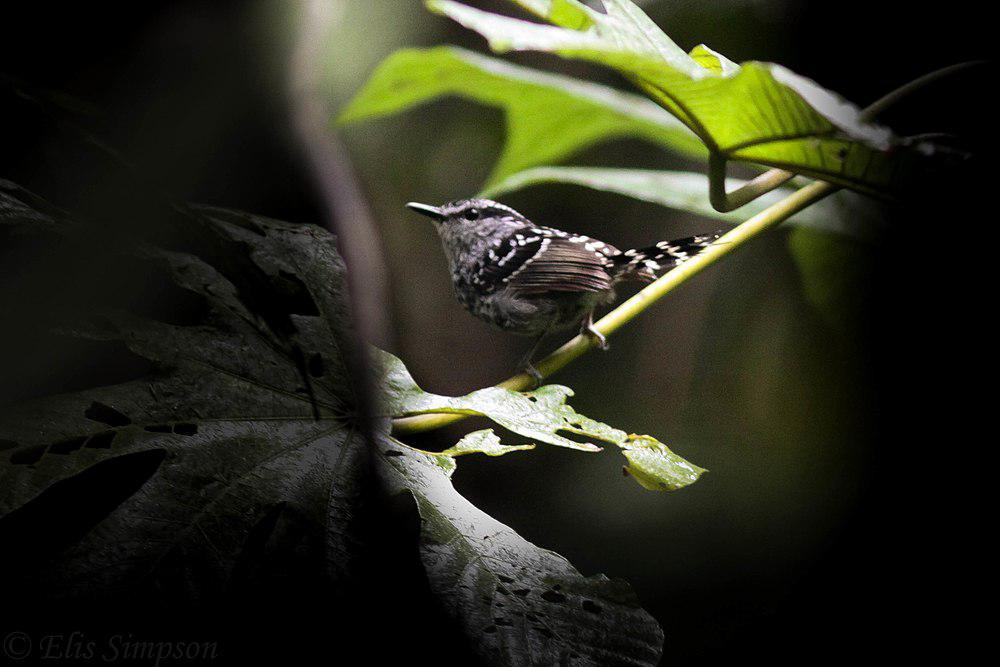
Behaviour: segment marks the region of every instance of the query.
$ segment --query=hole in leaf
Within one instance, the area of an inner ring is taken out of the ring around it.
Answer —
[[[86,443],[86,448],[101,448],[105,449],[110,448],[113,441],[116,435],[116,431],[107,431],[93,435]]]
[[[497,626],[512,626],[513,622],[509,620],[502,617],[497,617],[493,619]]]
[[[55,454],[68,454],[80,449],[86,440],[86,436],[80,436],[67,439],[54,443],[49,448],[49,452]]]
[[[84,413],[87,418],[91,420],[100,422],[113,427],[127,426],[133,422],[128,417],[112,407],[102,403],[94,401]]]
[[[497,632],[497,627],[494,625],[490,625],[483,629],[483,632],[488,634],[492,634]]]
[[[172,429],[171,425],[167,424],[154,424],[145,426],[144,429],[149,432],[164,433],[170,433]]]
[[[549,602],[558,604],[566,602],[567,599],[566,596],[553,590],[549,590],[542,593],[541,596],[543,599]]]
[[[322,355],[318,353],[313,353],[309,358],[307,367],[309,374],[313,377],[322,377],[324,373],[324,365]]]
[[[385,456],[395,457],[399,457],[403,456],[403,452],[396,450],[386,450],[384,453]]]
[[[530,592],[530,589],[518,589],[513,591],[514,594],[523,597],[527,596]]]
[[[186,436],[192,436],[198,433],[198,426],[193,423],[179,423],[174,425],[173,430],[175,434]]]
[[[592,440],[586,434],[578,433],[575,431],[564,429],[558,429],[557,434],[569,440],[582,444],[593,444]]]
[[[602,608],[591,600],[584,600],[582,605],[584,610],[591,613],[598,614],[602,613]]]
[[[13,464],[30,465],[35,463],[40,460],[46,449],[46,445],[35,445],[16,450],[12,453],[9,460]]]
[[[532,626],[534,630],[538,632],[547,638],[553,638],[553,633],[545,627],[539,626]]]
[[[298,276],[286,271],[280,271],[274,282],[286,298],[285,305],[287,313],[310,316],[319,316],[319,311],[306,285]]]

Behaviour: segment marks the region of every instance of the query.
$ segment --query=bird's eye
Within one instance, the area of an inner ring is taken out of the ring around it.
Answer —
[[[475,208],[470,208],[464,212],[463,217],[469,221],[473,221],[478,219],[480,215],[479,209]]]

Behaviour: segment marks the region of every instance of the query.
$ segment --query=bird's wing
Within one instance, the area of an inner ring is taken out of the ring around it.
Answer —
[[[612,279],[608,269],[613,265],[611,258],[618,250],[597,241],[546,228],[523,229],[502,241],[487,260],[481,273],[484,284],[494,288],[506,286],[521,293],[564,292],[600,292],[612,288]]]

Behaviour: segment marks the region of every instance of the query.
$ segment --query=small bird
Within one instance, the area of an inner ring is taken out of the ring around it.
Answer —
[[[722,233],[716,233],[660,242],[651,246],[622,251],[602,241],[535,224],[516,210],[492,200],[478,198],[453,201],[438,207],[412,202],[406,207],[434,220],[449,264],[455,294],[462,305],[474,315],[505,331],[536,338],[523,363],[524,370],[540,383],[542,377],[530,362],[540,342],[548,333],[579,324],[581,333],[594,337],[602,350],[608,347],[605,336],[593,327],[594,309],[615,300],[615,286],[627,280],[649,281],[681,264],[712,244]]]

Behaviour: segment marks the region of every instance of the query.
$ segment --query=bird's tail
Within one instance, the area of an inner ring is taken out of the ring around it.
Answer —
[[[627,250],[612,258],[615,263],[614,276],[616,280],[636,279],[650,281],[682,264],[713,244],[721,236],[722,232],[711,233],[667,241],[663,241],[651,246]]]

